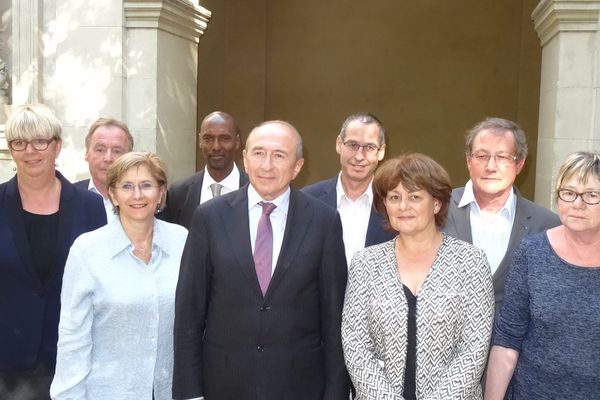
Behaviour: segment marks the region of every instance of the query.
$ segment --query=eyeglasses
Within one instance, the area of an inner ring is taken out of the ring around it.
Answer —
[[[503,166],[507,166],[517,160],[517,156],[512,155],[508,154],[499,154],[493,155],[485,153],[477,153],[472,155],[471,153],[470,158],[483,165],[487,165],[492,157],[498,165]]]
[[[374,144],[370,144],[362,145],[357,142],[348,140],[350,141],[346,141],[342,143],[346,148],[355,153],[357,153],[361,148],[363,151],[363,153],[367,154],[372,155],[376,153],[381,149]]]
[[[557,192],[558,197],[563,201],[571,203],[575,201],[580,196],[583,202],[589,205],[596,205],[600,203],[600,192],[596,191],[592,191],[580,193],[567,189],[559,189]]]
[[[147,182],[144,182],[139,184],[125,183],[120,186],[116,186],[116,188],[127,194],[134,194],[136,187],[141,192],[145,194],[149,194],[153,192],[160,186]]]
[[[39,151],[43,151],[48,148],[50,143],[57,139],[56,138],[48,139],[43,139],[40,138],[29,141],[22,139],[16,139],[8,142],[9,147],[14,151],[24,151],[27,147],[28,144],[31,144],[34,150]]]

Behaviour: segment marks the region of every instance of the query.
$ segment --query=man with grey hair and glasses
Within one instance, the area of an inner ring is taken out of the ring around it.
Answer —
[[[447,221],[444,230],[447,234],[474,244],[485,252],[492,270],[496,307],[498,313],[504,296],[504,286],[514,252],[525,235],[540,232],[561,224],[556,214],[524,198],[514,186],[514,181],[524,166],[527,154],[527,145],[524,131],[515,122],[500,118],[488,118],[473,127],[466,135],[466,161],[470,179],[465,186],[453,190]]]
[[[385,157],[385,129],[380,120],[371,113],[355,113],[346,118],[336,139],[336,152],[340,155],[341,172],[331,178],[303,188],[302,191],[319,199],[338,210],[342,221],[345,250],[348,266],[355,252],[365,247],[383,242],[392,239],[394,234],[383,229],[383,220],[373,206],[372,180],[379,162]]]

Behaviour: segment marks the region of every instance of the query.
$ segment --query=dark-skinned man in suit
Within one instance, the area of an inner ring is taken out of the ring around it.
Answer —
[[[234,118],[225,112],[216,111],[207,115],[201,123],[198,146],[206,163],[205,168],[190,177],[175,183],[168,189],[166,207],[159,215],[159,218],[182,225],[189,229],[193,213],[197,206],[214,197],[236,190],[248,181],[247,175],[235,164],[235,156],[240,146],[240,130]]]

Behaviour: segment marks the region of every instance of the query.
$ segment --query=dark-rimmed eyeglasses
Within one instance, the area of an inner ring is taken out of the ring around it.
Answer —
[[[557,192],[558,197],[563,201],[571,203],[575,201],[580,196],[583,202],[589,205],[596,205],[600,203],[600,191],[590,191],[581,193],[577,192],[567,189],[559,189]]]
[[[368,144],[362,145],[357,142],[350,140],[343,142],[343,145],[349,150],[355,153],[362,149],[363,153],[372,155],[373,154],[377,153],[380,149],[381,148],[373,144]]]
[[[16,151],[24,151],[30,143],[34,150],[40,151],[44,151],[49,147],[50,143],[57,139],[56,138],[46,139],[39,138],[28,141],[23,139],[17,139],[9,141],[8,144],[11,150]]]
[[[119,190],[120,190],[126,194],[134,194],[136,187],[141,192],[145,194],[151,193],[160,186],[148,182],[144,182],[139,184],[127,183],[114,187]]]
[[[476,153],[470,155],[470,158],[483,165],[487,165],[492,157],[498,165],[503,166],[507,166],[516,161],[518,157],[510,154],[501,153],[493,155],[486,153]]]

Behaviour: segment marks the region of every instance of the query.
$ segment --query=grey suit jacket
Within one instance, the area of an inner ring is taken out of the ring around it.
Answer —
[[[166,221],[184,226],[189,230],[192,219],[193,213],[200,203],[205,168],[201,171],[181,181],[172,184],[167,193],[166,207],[159,213],[158,218]],[[239,186],[240,188],[248,182],[248,178],[245,172],[238,168],[240,173]]]
[[[493,275],[493,281],[496,306],[498,312],[504,296],[504,286],[510,267],[513,255],[524,236],[546,230],[561,224],[557,215],[553,212],[524,198],[515,187],[515,192],[517,200],[515,217],[509,241],[507,250],[503,259]],[[473,242],[470,221],[470,207],[466,206],[459,208],[458,205],[464,192],[464,186],[453,190],[448,214],[448,218],[443,230],[448,234],[457,238],[471,243]]]

